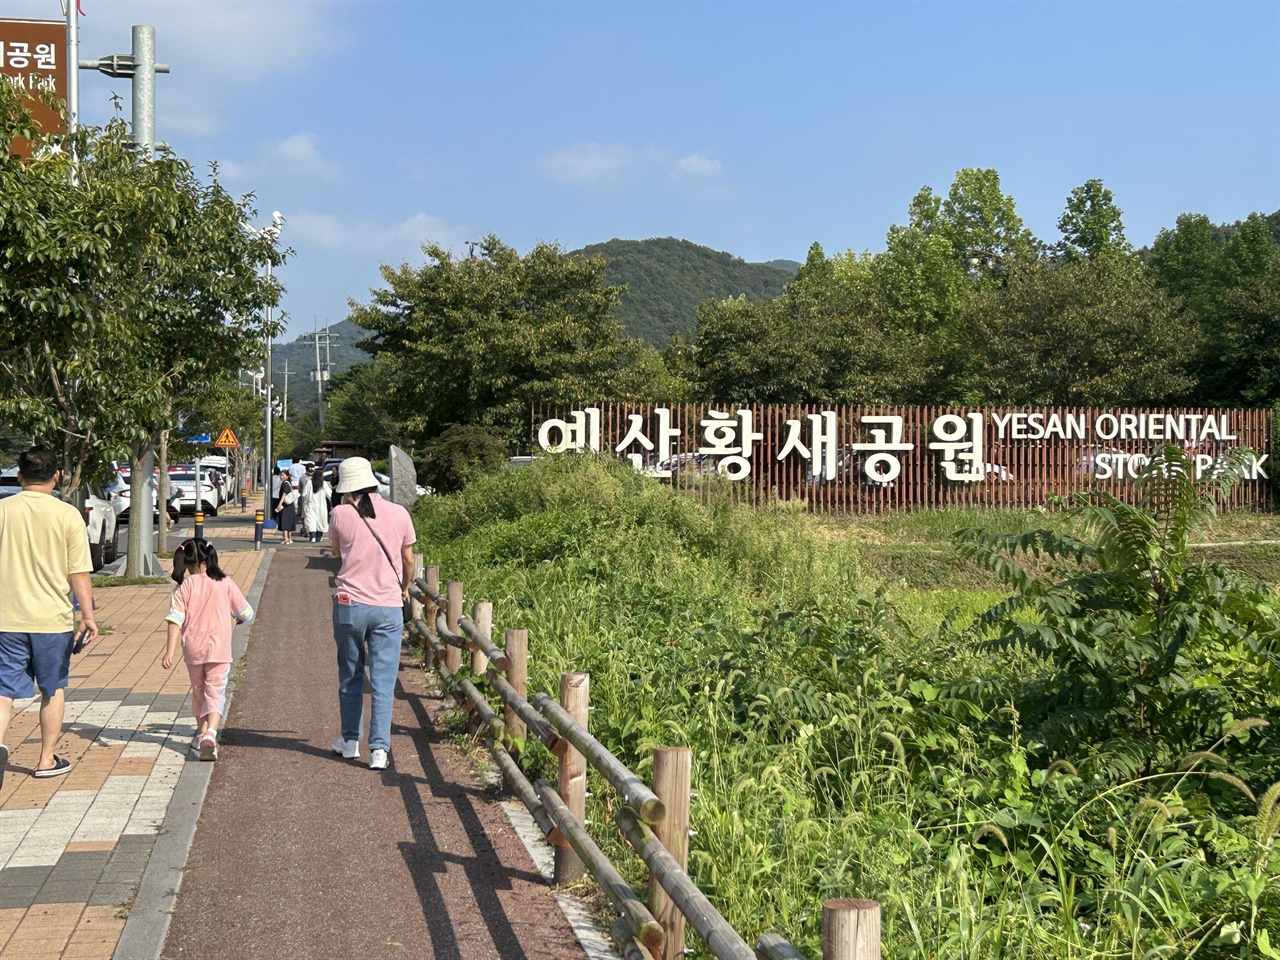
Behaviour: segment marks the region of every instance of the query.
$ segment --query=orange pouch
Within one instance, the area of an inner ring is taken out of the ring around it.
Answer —
[[[342,605],[350,605],[352,601],[350,594],[343,592],[338,592],[336,595],[337,602]]]

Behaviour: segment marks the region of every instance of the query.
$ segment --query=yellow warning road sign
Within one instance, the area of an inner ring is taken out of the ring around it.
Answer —
[[[223,430],[215,444],[216,447],[223,448],[236,448],[240,446],[238,439],[230,428]]]

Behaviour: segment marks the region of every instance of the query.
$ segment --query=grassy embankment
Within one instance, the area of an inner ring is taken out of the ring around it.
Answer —
[[[971,525],[1014,531],[1066,523],[1054,512],[927,513],[866,518],[815,518],[790,507],[754,511],[698,504],[610,462],[569,458],[484,479],[460,496],[425,500],[416,515],[425,555],[447,578],[463,580],[468,598],[494,601],[496,629],[526,626],[530,632],[530,689],[555,691],[565,669],[591,673],[592,732],[644,777],[655,745],[686,745],[695,755],[691,874],[744,936],[776,929],[817,956],[821,900],[836,895],[882,900],[886,957],[1139,957],[1156,948],[1178,956],[1260,956],[1280,942],[1280,861],[1253,803],[1233,784],[1171,769],[1119,777],[1083,742],[1077,756],[1055,755],[1023,728],[1020,712],[1027,693],[1053,683],[1053,664],[1026,648],[994,650],[958,627],[1007,593],[992,576],[953,552],[952,531]],[[1280,774],[1275,728],[1233,736],[1244,753],[1227,761],[1259,798]],[[612,791],[593,777],[589,812],[593,833],[634,881],[643,871],[611,829]],[[1277,518],[1241,515],[1220,518],[1199,537],[1220,542],[1280,538]],[[1280,580],[1280,553],[1271,545],[1221,549],[1272,584]],[[1280,718],[1279,685],[1235,692],[1251,713]],[[550,758],[531,745],[526,760],[536,773],[551,770]]]

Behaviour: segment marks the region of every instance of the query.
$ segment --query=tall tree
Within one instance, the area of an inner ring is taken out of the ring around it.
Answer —
[[[1124,235],[1121,211],[1115,203],[1113,192],[1104,187],[1101,180],[1095,178],[1072,190],[1063,213],[1057,225],[1064,238],[1057,246],[1058,255],[1069,261],[1096,256],[1104,252],[1130,253],[1131,247]]]
[[[476,247],[475,256],[459,259],[435,244],[423,246],[428,261],[423,267],[381,267],[385,288],[374,290],[368,304],[350,303],[350,319],[371,333],[360,346],[392,361],[384,391],[387,408],[420,443],[438,435],[449,423],[490,426],[514,442],[528,437],[531,405],[607,399],[614,395],[616,379],[630,345],[610,313],[624,289],[605,284],[602,258],[572,258],[554,245],[539,244],[523,257],[491,234]]]
[[[13,137],[27,127],[22,104],[8,85],[0,88],[0,150],[0,203],[5,204],[2,284],[0,288],[0,319],[14,317],[13,325],[0,324],[0,415],[24,431],[64,447],[64,495],[74,495],[86,472],[111,453],[129,448],[136,504],[148,479],[139,468],[174,420],[174,402],[214,388],[224,376],[252,364],[277,326],[264,323],[264,308],[279,301],[281,285],[259,273],[262,266],[284,262],[269,238],[244,230],[252,211],[248,198],[234,199],[213,179],[202,181],[188,163],[170,154],[142,159],[127,148],[125,125],[118,118],[102,130],[84,128],[72,143],[42,135],[35,141],[39,160],[21,162],[8,150]],[[129,572],[138,571],[144,545],[130,538]]]

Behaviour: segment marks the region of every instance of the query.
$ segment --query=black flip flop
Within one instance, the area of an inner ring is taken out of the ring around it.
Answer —
[[[55,763],[53,767],[41,770],[37,769],[31,775],[36,778],[50,778],[60,776],[69,773],[72,767],[71,763],[64,758],[55,756]]]
[[[2,789],[9,756],[9,750],[5,745],[0,745],[0,787]]]

